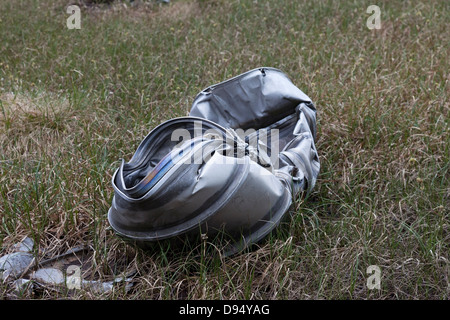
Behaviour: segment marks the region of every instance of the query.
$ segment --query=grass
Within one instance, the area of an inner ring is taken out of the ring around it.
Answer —
[[[449,195],[449,154],[449,3],[445,1],[379,1],[382,29],[368,30],[366,7],[375,3],[364,1],[330,1],[174,0],[167,6],[153,1],[115,2],[110,5],[81,5],[81,30],[68,30],[66,25],[68,1],[23,1],[0,2],[0,242],[2,255],[24,236],[31,236],[38,245],[35,252],[38,257],[50,258],[83,243],[93,248],[91,274],[97,278],[108,279],[123,271],[136,270],[135,285],[129,293],[120,289],[102,296],[88,291],[70,295],[49,290],[17,297],[7,283],[0,284],[0,297],[4,299],[26,298],[51,299],[62,297],[102,299],[449,299]],[[121,158],[129,160],[143,137],[158,124],[173,117],[187,115],[195,95],[207,86],[260,66],[271,66],[281,69],[314,101],[318,110],[318,149],[321,162],[321,172],[314,191],[307,198],[299,198],[291,211],[291,219],[258,247],[231,258],[216,256],[213,244],[205,242],[198,247],[175,250],[166,245],[144,252],[126,244],[116,236],[107,223],[106,215],[113,195],[110,179]],[[370,264],[381,268],[381,290],[369,290],[366,286]]]

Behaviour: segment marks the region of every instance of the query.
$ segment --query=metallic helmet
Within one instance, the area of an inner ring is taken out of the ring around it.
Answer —
[[[198,94],[193,103],[189,116],[169,120],[156,127],[144,139],[129,162],[123,161],[112,177],[114,196],[108,214],[109,223],[119,235],[142,246],[160,240],[177,238],[192,239],[201,234],[213,238],[225,239],[228,243],[223,252],[227,255],[233,254],[265,237],[278,225],[289,209],[293,198],[301,191],[310,191],[314,186],[320,167],[318,156],[314,143],[316,130],[315,107],[309,98],[291,82],[285,74],[275,68],[258,68],[207,88]]]

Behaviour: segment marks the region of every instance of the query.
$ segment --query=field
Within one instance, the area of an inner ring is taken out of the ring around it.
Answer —
[[[133,287],[128,292],[120,285],[110,293],[99,294],[85,289],[74,292],[46,289],[16,294],[7,282],[0,282],[0,299],[412,299],[449,299],[450,220],[449,43],[450,1],[352,1],[172,0],[169,5],[150,1],[115,1],[111,4],[87,4],[82,1],[17,0],[0,2],[0,255],[10,252],[13,245],[27,235],[37,243],[34,252],[39,262],[84,244],[91,250],[87,276],[106,281],[121,273],[133,270]],[[289,220],[256,248],[228,258],[214,255],[214,245],[206,240],[196,248],[173,250],[165,245],[148,253],[128,245],[115,235],[106,218],[113,194],[111,178],[121,159],[129,160],[146,133],[166,119],[187,115],[195,95],[208,86],[260,66],[280,68],[317,105],[317,146],[322,168],[312,194],[297,198]],[[67,29],[67,5],[78,4],[81,9],[81,29]],[[381,13],[381,30],[367,28],[367,6],[377,4]],[[371,264],[381,269],[380,288],[371,290],[367,285]]]

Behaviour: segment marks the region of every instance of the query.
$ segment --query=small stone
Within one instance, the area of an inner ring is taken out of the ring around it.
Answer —
[[[28,237],[25,237],[22,241],[16,244],[15,244],[13,248],[15,252],[30,252],[32,251],[34,246],[34,240]]]
[[[8,278],[15,279],[24,273],[30,265],[34,262],[34,258],[32,254],[28,252],[16,252],[14,253],[8,254],[0,258],[0,268],[1,278],[4,280]]]
[[[33,289],[33,284],[31,280],[27,279],[19,278],[21,279],[18,279],[13,282],[15,290],[13,291],[17,294],[19,294],[21,295],[25,293],[31,294]]]
[[[32,278],[38,282],[42,284],[59,285],[64,283],[65,282],[65,278],[63,273],[59,269],[53,268],[43,268],[34,272]]]

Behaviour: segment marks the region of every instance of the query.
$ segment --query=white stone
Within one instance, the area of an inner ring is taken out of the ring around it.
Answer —
[[[42,284],[46,284],[57,285],[62,284],[65,282],[65,278],[63,273],[59,269],[53,268],[43,268],[34,272],[32,278],[38,282]]]
[[[14,245],[14,251],[17,252],[30,252],[32,251],[34,246],[34,240],[28,237],[25,237],[22,241]]]
[[[14,253],[8,254],[4,256],[0,257],[0,271],[4,280],[8,278],[15,279],[20,276],[25,272],[28,267],[34,262],[34,258],[32,254],[28,252],[16,252]]]
[[[20,278],[20,279],[15,280],[13,284],[14,284],[15,292],[17,294],[30,293],[28,294],[32,293],[33,288],[33,284],[31,280],[27,279]]]

